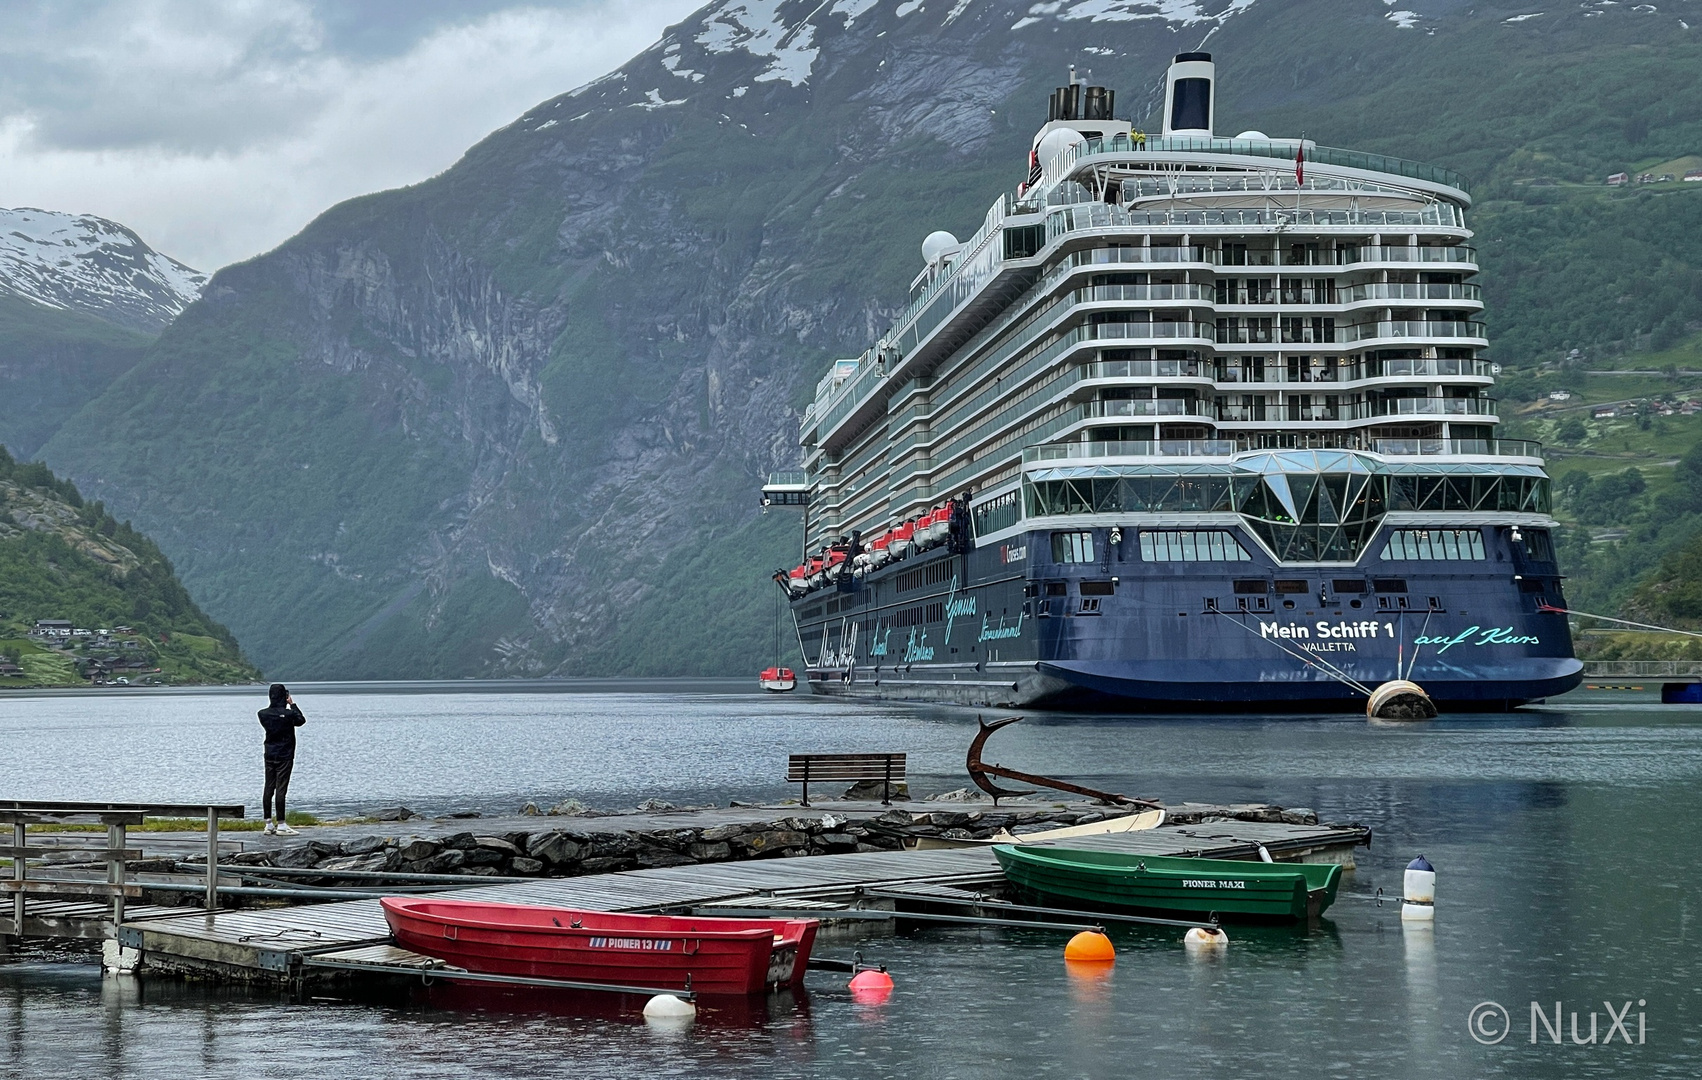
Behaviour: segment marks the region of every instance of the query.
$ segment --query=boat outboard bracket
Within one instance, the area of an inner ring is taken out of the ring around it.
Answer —
[[[972,781],[982,790],[993,796],[995,805],[1000,797],[1011,797],[1033,794],[1032,791],[1005,789],[988,780],[989,775],[1082,795],[1107,804],[1153,808],[1162,808],[1162,803],[1153,800],[1139,799],[1102,791],[1037,774],[1027,773],[997,765],[985,765],[981,758],[982,751],[988,738],[993,732],[1023,719],[1019,716],[1000,719],[989,723],[978,716],[979,730],[969,748],[966,758],[966,768]]]

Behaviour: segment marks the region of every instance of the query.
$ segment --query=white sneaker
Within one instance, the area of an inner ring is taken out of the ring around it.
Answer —
[[[266,823],[262,832],[267,835],[271,835],[275,833],[277,827],[271,819],[267,819]]]
[[[279,822],[276,827],[275,832],[278,835],[299,835],[297,830],[292,828],[283,822]]]

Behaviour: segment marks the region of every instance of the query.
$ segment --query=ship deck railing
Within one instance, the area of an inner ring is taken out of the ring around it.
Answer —
[[[1261,140],[1133,136],[1120,133],[1109,138],[1092,138],[1068,147],[1045,165],[1040,182],[1032,189],[1044,193],[1069,177],[1088,159],[1110,155],[1210,154],[1294,162],[1303,144],[1305,164],[1331,166],[1404,177],[1453,189],[1466,196],[1469,182],[1461,173],[1442,167],[1390,156],[1323,146],[1294,140]]]
[[[1334,440],[1285,437],[1283,446],[1245,446],[1235,439],[1106,441],[1076,442],[1030,446],[1023,449],[1023,464],[1079,459],[1134,457],[1204,457],[1227,458],[1237,454],[1289,449],[1317,449],[1367,452],[1389,457],[1436,456],[1541,458],[1542,443],[1536,441],[1511,439],[1372,439],[1347,445],[1331,444]]]

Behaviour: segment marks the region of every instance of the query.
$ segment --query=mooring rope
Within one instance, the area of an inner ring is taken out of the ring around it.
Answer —
[[[1560,607],[1544,603],[1537,606],[1540,613],[1559,613],[1617,623],[1642,629],[1693,637],[1702,638],[1702,633],[1674,628],[1665,627]]]
[[[1419,635],[1415,638],[1414,653],[1411,662],[1407,665],[1406,674],[1399,677],[1409,682],[1421,650],[1419,640],[1426,637],[1429,622],[1434,611],[1427,611],[1426,616]],[[1404,618],[1402,625],[1404,644]],[[1399,668],[1396,673],[1399,674]]]

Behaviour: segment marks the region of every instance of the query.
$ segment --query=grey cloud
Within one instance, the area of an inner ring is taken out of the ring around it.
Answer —
[[[222,3],[175,0],[112,0],[97,4],[34,3],[0,8],[0,117],[27,121],[33,146],[63,150],[145,149],[201,155],[226,154],[300,133],[333,100],[341,86],[364,65],[404,55],[431,34],[510,10],[547,10],[595,14],[612,4],[583,0],[519,3],[508,0],[234,0]]]

